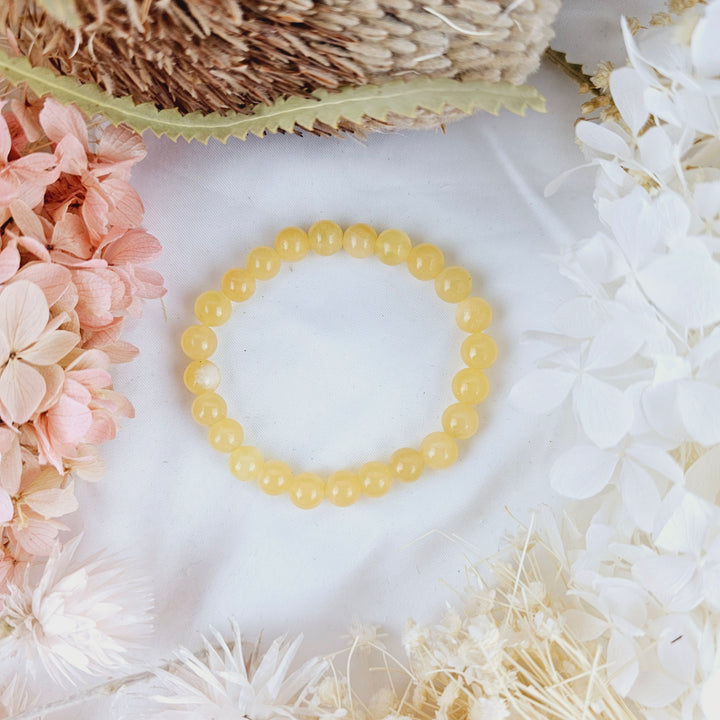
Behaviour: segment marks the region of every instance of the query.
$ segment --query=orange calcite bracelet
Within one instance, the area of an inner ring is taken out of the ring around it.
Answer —
[[[432,244],[424,243],[413,246],[410,237],[400,230],[390,229],[378,234],[367,224],[355,224],[344,230],[334,222],[323,220],[314,224],[307,232],[295,227],[285,228],[278,233],[273,247],[259,246],[248,252],[246,267],[230,269],[222,278],[221,289],[202,292],[195,304],[195,314],[199,323],[187,328],[181,338],[181,349],[191,360],[184,373],[185,386],[196,396],[192,405],[193,418],[208,429],[208,441],[213,448],[229,455],[229,469],[238,480],[256,481],[262,490],[271,495],[287,494],[296,506],[306,509],[316,507],[325,499],[339,507],[349,506],[362,496],[379,497],[389,491],[394,478],[407,483],[417,480],[425,468],[442,469],[451,466],[458,457],[457,439],[465,439],[476,433],[481,422],[474,406],[484,400],[490,388],[484,371],[496,361],[497,345],[485,332],[491,322],[492,310],[484,299],[472,295],[472,277],[463,267],[445,266],[443,252]],[[356,470],[339,470],[325,479],[314,473],[304,472],[295,475],[287,464],[278,460],[266,460],[257,448],[243,444],[244,434],[240,424],[227,416],[227,404],[216,391],[220,383],[220,370],[209,359],[217,348],[217,339],[212,328],[224,324],[231,316],[232,304],[248,300],[254,293],[257,281],[266,281],[278,274],[283,263],[297,262],[311,252],[323,256],[329,256],[342,249],[355,258],[376,257],[387,265],[405,265],[413,276],[423,281],[433,280],[437,295],[444,301],[456,304],[455,318],[459,328],[468,334],[460,350],[465,366],[452,379],[452,391],[456,401],[442,415],[442,430],[428,434],[417,448],[401,448],[385,463],[371,460]]]

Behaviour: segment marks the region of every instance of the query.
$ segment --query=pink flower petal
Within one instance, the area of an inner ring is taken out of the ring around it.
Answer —
[[[45,100],[43,108],[40,114],[40,122],[48,137],[52,141],[59,144],[66,135],[73,135],[79,140],[84,148],[88,149],[88,137],[86,120],[80,111],[72,105],[64,106],[49,95]]]
[[[6,427],[0,428],[0,484],[11,496],[15,495],[19,491],[22,473],[22,459],[20,445],[17,433]]]
[[[82,372],[88,370],[93,371],[97,369],[101,369],[106,372],[110,366],[110,362],[107,356],[102,350],[94,349],[90,349],[83,352],[67,366],[68,373]]]
[[[15,275],[20,265],[20,255],[17,248],[17,241],[12,238],[7,245],[0,253],[0,283],[3,283]]]
[[[113,316],[110,310],[112,299],[112,286],[102,277],[95,272],[83,270],[73,271],[73,281],[79,296],[76,311],[82,325],[92,329],[99,329],[113,322]]]
[[[108,215],[109,222],[113,225],[125,228],[136,228],[142,221],[144,213],[144,208],[139,196],[132,186],[118,178],[109,178],[101,183],[102,189],[108,196],[110,200],[110,211]]]
[[[74,135],[66,135],[58,144],[55,150],[55,154],[58,159],[61,171],[73,175],[82,175],[87,169],[88,162],[85,150],[81,142]]]
[[[92,424],[92,414],[88,407],[63,394],[56,405],[47,412],[48,424],[48,434],[51,442],[75,446],[82,440]]]
[[[20,424],[27,422],[37,409],[45,394],[46,389],[45,382],[41,374],[29,365],[14,358],[8,362],[0,375],[0,401],[8,412],[13,423]]]
[[[22,235],[17,238],[18,245],[25,250],[29,252],[42,261],[47,262],[51,262],[51,256],[44,242],[28,236],[22,236]]]
[[[92,425],[84,439],[88,442],[98,445],[115,438],[117,431],[117,426],[111,415],[106,411],[101,409],[99,410],[94,410],[92,414],[93,420]]]
[[[45,518],[51,518],[60,517],[73,512],[78,509],[79,505],[74,493],[74,488],[72,482],[65,488],[58,488],[39,491],[27,497],[25,502],[32,510]]]
[[[109,204],[99,191],[94,188],[90,188],[87,192],[82,208],[82,215],[90,234],[91,239],[98,239],[107,232]]]
[[[120,164],[128,163],[133,164],[143,159],[147,153],[147,149],[140,135],[124,125],[107,127],[101,137],[98,148],[98,159],[104,163]]]
[[[80,216],[73,213],[65,213],[56,223],[53,229],[52,242],[56,249],[61,249],[83,260],[89,259],[92,255],[93,250],[88,238],[84,221]]]
[[[64,295],[71,283],[71,274],[68,269],[55,263],[45,262],[32,262],[22,267],[13,280],[25,280],[33,283],[39,287],[44,293],[48,306],[53,306]]]
[[[42,375],[45,382],[46,388],[45,394],[41,402],[36,411],[38,414],[46,411],[51,407],[56,404],[61,393],[65,382],[65,373],[61,367],[57,365],[48,365],[46,366],[36,366],[35,369]]]
[[[139,284],[137,295],[142,298],[149,299],[154,299],[159,298],[165,295],[167,291],[164,285],[163,277],[157,272],[151,269],[143,267],[135,267],[135,278]]]
[[[27,204],[20,200],[16,200],[11,203],[10,208],[15,222],[23,235],[28,236],[40,241],[45,241],[45,232],[40,218]]]
[[[0,113],[0,161],[6,162],[11,148],[11,135],[6,121],[3,115]]]
[[[59,529],[66,529],[63,524],[55,520],[30,517],[22,529],[12,528],[11,533],[17,543],[23,550],[31,555],[38,556],[46,556],[50,554],[54,547]]]
[[[14,515],[14,505],[11,497],[5,489],[0,488],[0,524],[4,524],[10,522]]]
[[[117,265],[126,264],[146,263],[155,260],[160,256],[162,249],[158,239],[141,229],[137,228],[128,231],[119,239],[109,244],[103,249],[102,256],[109,263]]]
[[[33,283],[22,280],[6,285],[0,294],[0,330],[6,337],[12,350],[22,350],[35,341],[45,328],[49,318],[49,312],[47,302],[41,289]]]
[[[56,364],[70,352],[80,341],[79,335],[68,331],[60,330],[55,330],[42,336],[19,356],[25,361],[35,365],[49,365]]]
[[[138,356],[139,352],[138,348],[131,344],[124,341],[119,341],[112,344],[102,346],[104,350],[110,358],[112,362],[118,364],[132,361]]]
[[[0,206],[8,207],[12,201],[18,197],[18,190],[13,184],[0,178]]]

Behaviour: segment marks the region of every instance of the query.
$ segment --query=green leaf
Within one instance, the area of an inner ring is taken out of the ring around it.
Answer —
[[[454,108],[468,114],[480,108],[496,115],[502,107],[522,116],[528,107],[544,113],[544,99],[534,87],[479,81],[460,81],[449,79],[418,78],[408,81],[394,81],[381,85],[349,86],[336,93],[318,89],[308,97],[294,97],[279,100],[270,105],[257,105],[248,115],[236,113],[203,115],[197,112],[184,115],[175,109],[158,110],[152,103],[135,104],[130,97],[112,98],[94,84],[80,84],[74,78],[56,75],[47,68],[34,67],[24,58],[13,58],[0,51],[0,72],[13,84],[26,83],[38,95],[51,94],[64,104],[74,103],[90,116],[100,113],[114,124],[124,123],[138,132],[149,130],[159,136],[164,134],[175,140],[179,137],[207,142],[212,136],[224,142],[231,136],[245,139],[250,133],[259,136],[280,131],[292,132],[297,129],[312,129],[317,121],[337,129],[342,120],[358,123],[366,117],[384,121],[391,112],[411,119],[416,117],[420,108],[439,113],[448,108]]]
[[[65,27],[72,29],[79,27],[82,23],[82,19],[77,10],[75,0],[37,0],[38,4],[50,15],[55,19],[62,23]]]

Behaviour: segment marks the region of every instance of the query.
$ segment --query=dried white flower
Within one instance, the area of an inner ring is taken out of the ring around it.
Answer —
[[[97,555],[81,563],[74,560],[80,537],[62,547],[57,545],[43,567],[31,567],[20,584],[10,583],[7,595],[1,596],[2,608],[0,612],[0,648],[5,654],[24,656],[26,672],[34,674],[38,660],[53,680],[62,685],[74,683],[82,675],[103,676],[127,669],[142,639],[150,634],[152,599],[143,581],[134,577],[128,564],[115,558]]]
[[[228,644],[217,631],[211,630],[215,645],[207,638],[203,638],[204,652],[197,655],[183,648],[177,652],[178,665],[169,671],[159,669],[156,673],[162,692],[153,698],[164,707],[158,717],[171,717],[204,718],[216,720],[273,720],[279,717],[293,719],[309,714],[310,699],[327,668],[327,663],[319,658],[311,659],[293,673],[287,674],[302,642],[302,635],[290,642],[283,638],[276,639],[263,655],[256,644],[248,658],[244,658],[241,634],[237,624],[232,622],[233,641]]]
[[[29,703],[29,698],[25,680],[16,675],[6,686],[0,693],[0,719],[10,718],[26,709]]]

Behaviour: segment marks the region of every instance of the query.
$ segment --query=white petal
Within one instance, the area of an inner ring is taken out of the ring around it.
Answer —
[[[608,671],[613,689],[622,697],[626,696],[632,687],[638,675],[639,667],[637,656],[637,648],[634,642],[618,632],[614,632],[609,640],[607,653]]]
[[[604,318],[601,308],[601,304],[596,299],[582,296],[574,298],[560,305],[553,314],[553,323],[559,332],[574,338],[588,338],[593,336],[601,329]]]
[[[682,482],[683,478],[683,470],[663,446],[637,443],[634,443],[626,449],[626,456],[642,466],[658,474],[672,483],[678,484]]]
[[[698,458],[687,471],[685,478],[685,483],[688,490],[714,505],[720,507],[720,443]]]
[[[659,125],[648,129],[638,140],[638,147],[642,165],[652,172],[657,174],[661,174],[672,166],[673,160],[673,146],[665,131]]]
[[[679,556],[661,555],[646,558],[633,565],[633,576],[648,590],[653,593],[668,611],[686,612],[697,606],[702,601],[701,590],[696,577],[696,567],[694,559],[687,556]]]
[[[520,409],[530,412],[543,414],[548,413],[557,408],[567,396],[575,379],[573,374],[561,370],[539,369],[531,372],[514,385],[509,395],[510,402]]]
[[[674,103],[665,90],[661,90],[653,88],[648,88],[644,94],[644,101],[647,108],[651,114],[667,122],[674,126],[679,126],[681,121]]]
[[[720,35],[720,6],[716,3],[709,3],[705,10],[704,17],[699,20],[693,32],[691,43],[691,56],[693,64],[700,75],[707,77],[715,77],[720,75],[720,53],[718,53],[718,39]]]
[[[640,673],[630,695],[632,699],[648,708],[666,708],[679,698],[682,693],[689,689],[685,684],[675,680],[664,673],[648,670]]]
[[[584,374],[574,390],[573,397],[575,410],[583,429],[589,439],[599,447],[606,448],[616,444],[627,432],[633,422],[633,407],[628,397],[619,389],[588,374]]]
[[[698,666],[698,649],[699,633],[693,621],[686,616],[680,615],[670,615],[663,619],[664,628],[658,640],[658,657],[663,668],[670,676],[688,686],[692,686],[695,682],[695,677]]]
[[[624,67],[612,72],[610,76],[610,92],[615,103],[623,118],[632,132],[636,136],[647,120],[648,112],[644,105],[643,98],[646,83],[637,71],[628,67]]]
[[[586,367],[593,369],[611,368],[622,364],[632,358],[642,345],[645,339],[645,329],[635,314],[625,310],[624,312],[616,311],[612,313],[612,318],[607,321],[604,327],[597,332],[590,345],[586,361]]]
[[[674,254],[659,257],[637,273],[638,280],[652,302],[673,321],[686,328],[700,328],[720,321],[720,264],[696,255],[682,255]]]
[[[26,361],[36,365],[51,365],[57,363],[71,351],[80,341],[80,336],[72,332],[61,330],[56,330],[44,334],[32,345],[22,352],[22,358]]]
[[[701,445],[710,446],[720,442],[720,387],[708,383],[693,381],[686,381],[679,384],[677,397],[680,415],[689,435]]]
[[[580,121],[576,126],[576,136],[584,145],[591,149],[604,154],[618,157],[624,159],[631,157],[630,149],[624,139],[618,134],[604,126],[588,121]]]
[[[641,405],[648,423],[658,434],[679,444],[687,438],[687,432],[680,416],[677,402],[678,382],[667,382],[662,384],[646,386],[641,395]]]
[[[581,642],[586,642],[594,640],[601,636],[608,626],[608,622],[582,611],[572,608],[564,612],[563,617],[570,631],[575,638]]]
[[[707,720],[720,720],[720,668],[718,668],[710,676],[703,685],[701,693],[701,706]]]
[[[8,340],[11,348],[15,350],[21,350],[37,339],[44,329],[48,321],[49,315],[48,305],[42,290],[34,284],[26,281],[18,281],[5,286],[0,294],[0,330]]]
[[[655,542],[658,548],[671,552],[686,553],[697,557],[701,554],[707,530],[714,522],[713,506],[682,488],[676,488],[666,496],[663,505],[671,510],[669,515],[657,532]]]
[[[589,445],[583,445],[574,447],[563,453],[553,465],[550,472],[551,484],[555,491],[564,496],[576,499],[583,499],[591,497],[600,492],[610,482],[619,458],[614,454]]]
[[[643,468],[630,460],[626,459],[622,464],[618,482],[626,510],[640,529],[648,532],[652,530],[661,499],[659,491],[655,482],[649,473]]]

